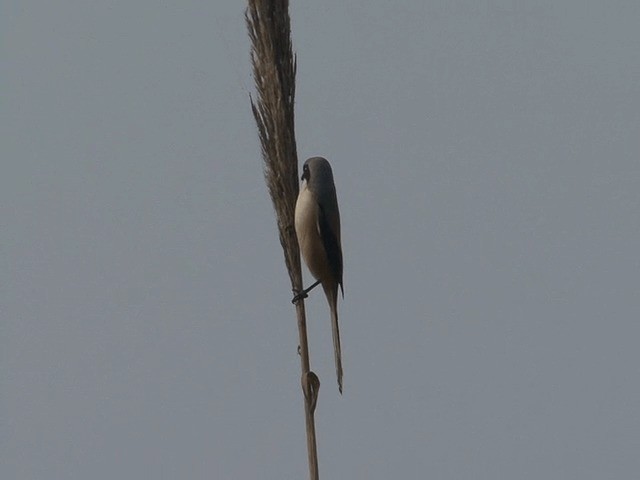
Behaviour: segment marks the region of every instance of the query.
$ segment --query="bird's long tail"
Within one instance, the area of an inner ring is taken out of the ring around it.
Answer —
[[[332,330],[335,359],[335,365],[338,385],[340,394],[342,394],[343,383],[342,382],[343,374],[341,356],[340,336],[339,329],[337,307],[337,289],[328,296],[331,313]]]

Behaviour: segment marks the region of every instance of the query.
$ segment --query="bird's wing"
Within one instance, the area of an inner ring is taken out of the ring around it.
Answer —
[[[319,205],[318,226],[320,235],[328,260],[332,273],[343,292],[342,280],[343,272],[343,263],[341,247],[339,237],[339,214],[333,216],[335,218],[330,218],[322,204]],[[335,212],[338,212],[336,203]]]

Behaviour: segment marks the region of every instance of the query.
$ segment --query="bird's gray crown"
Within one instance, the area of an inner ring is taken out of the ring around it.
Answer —
[[[322,157],[312,157],[305,161],[303,168],[303,173],[302,178],[307,181],[309,188],[318,193],[328,190],[335,190],[333,176],[331,167],[328,161]]]

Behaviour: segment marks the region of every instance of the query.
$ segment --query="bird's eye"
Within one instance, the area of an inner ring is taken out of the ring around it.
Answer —
[[[303,168],[303,173],[301,177],[302,180],[308,180],[309,178],[309,169],[307,165],[304,165]]]

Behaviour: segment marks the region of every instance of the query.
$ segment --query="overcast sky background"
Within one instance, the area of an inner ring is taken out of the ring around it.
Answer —
[[[332,1],[292,2],[293,43],[298,56],[296,121],[299,158],[322,155],[332,161],[342,215],[345,297],[340,305],[345,376],[344,396],[337,394],[328,309],[319,290],[307,302],[312,365],[322,381],[316,419],[322,479],[631,479],[640,473],[640,4],[636,1]],[[272,208],[264,185],[259,147],[247,96],[253,90],[242,1],[4,0],[1,19],[0,332],[0,477],[4,479],[300,479],[308,475],[295,315]]]

